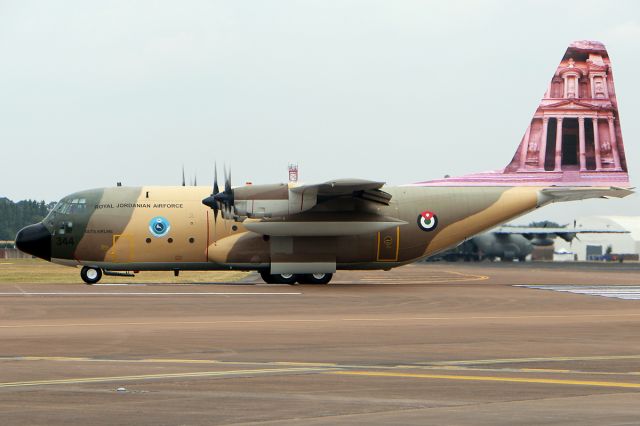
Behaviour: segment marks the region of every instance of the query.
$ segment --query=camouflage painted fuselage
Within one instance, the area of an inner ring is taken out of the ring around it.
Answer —
[[[470,237],[551,202],[610,197],[624,197],[631,194],[627,165],[610,60],[604,44],[593,41],[576,41],[567,48],[538,106],[510,163],[503,169],[397,187],[384,187],[383,183],[356,179],[342,179],[310,185],[261,185],[232,188],[229,174],[221,191],[215,183],[212,189],[203,187],[120,187],[83,191],[64,198],[44,222],[22,229],[16,237],[16,245],[27,252],[66,265],[81,265],[108,270],[162,270],[235,269],[258,270],[272,274],[296,274],[331,273],[338,269],[389,269],[429,256],[458,244]]]
[[[215,222],[212,210],[201,203],[211,189],[204,187],[117,187],[82,191],[64,198],[56,209],[43,222],[53,234],[51,256],[53,262],[68,265],[88,265],[113,270],[175,270],[235,269],[258,270],[268,269],[272,262],[300,263],[335,262],[336,269],[388,269],[408,263],[456,245],[476,234],[534,209],[544,203],[538,187],[407,187],[383,187],[384,191],[392,195],[392,201],[388,206],[348,197],[327,201],[306,212],[288,217],[287,222],[298,221],[304,226],[322,226],[323,222],[364,222],[376,217],[398,219],[398,225],[376,232],[344,236],[307,236],[279,237],[258,234],[247,230],[243,223],[218,217]],[[420,214],[426,210],[434,212],[438,219],[437,226],[427,232],[418,225]],[[164,218],[169,228],[162,236],[152,230],[153,218]]]

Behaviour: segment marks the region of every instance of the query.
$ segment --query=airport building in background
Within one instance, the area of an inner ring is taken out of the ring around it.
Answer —
[[[640,253],[640,216],[590,216],[576,219],[576,229],[604,229],[629,231],[628,233],[614,234],[592,234],[588,233],[580,234],[571,242],[567,242],[560,238],[554,240],[556,253],[553,260],[574,260],[576,256],[578,261],[593,260],[600,260],[607,252],[607,248],[611,245],[611,254],[616,255],[624,255],[625,260],[635,260]],[[560,252],[567,252],[566,256],[558,253]]]

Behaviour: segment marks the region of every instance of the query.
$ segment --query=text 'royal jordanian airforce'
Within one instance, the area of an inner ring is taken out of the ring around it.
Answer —
[[[391,269],[435,254],[499,224],[553,202],[624,196],[631,194],[610,60],[603,44],[591,41],[579,41],[571,44],[562,58],[511,162],[501,170],[394,187],[379,182],[356,179],[340,179],[318,184],[249,185],[233,188],[227,172],[222,190],[214,182],[212,194],[207,187],[117,187],[87,190],[64,197],[42,222],[25,227],[16,236],[16,245],[20,250],[58,264],[82,267],[81,278],[89,284],[97,283],[104,272],[159,270],[256,270],[267,283],[328,283],[337,269]]]

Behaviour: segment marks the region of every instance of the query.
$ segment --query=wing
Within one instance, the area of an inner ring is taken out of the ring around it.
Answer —
[[[302,185],[290,188],[290,191],[296,194],[315,194],[321,198],[328,198],[344,196],[352,196],[383,204],[388,205],[391,199],[391,195],[379,189],[386,183],[384,182],[371,181],[362,179],[338,179],[322,183]]]
[[[253,185],[233,189],[233,210],[235,219],[245,218],[242,224],[250,231],[264,235],[277,236],[339,236],[356,235],[375,232],[405,224],[406,222],[379,214],[379,209],[375,208],[375,204],[389,205],[392,196],[380,189],[385,183],[360,179],[338,179],[322,183],[294,186],[282,184],[276,185]]]

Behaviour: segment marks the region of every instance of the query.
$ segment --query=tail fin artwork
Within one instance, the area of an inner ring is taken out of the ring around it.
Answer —
[[[512,160],[503,170],[474,174],[419,183],[426,186],[494,185],[544,186],[628,186],[629,180],[610,59],[604,45],[596,41],[577,41],[570,44],[560,62]]]

